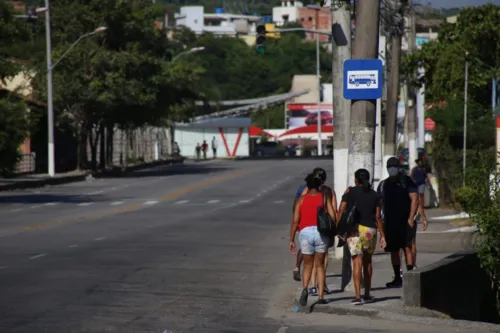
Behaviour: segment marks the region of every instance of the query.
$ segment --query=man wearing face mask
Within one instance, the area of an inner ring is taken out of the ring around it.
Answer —
[[[381,197],[383,205],[384,221],[386,240],[386,246],[385,251],[391,253],[391,262],[393,266],[395,276],[393,280],[385,285],[390,288],[397,288],[402,286],[400,250],[403,249],[405,255],[407,270],[413,270],[414,266],[412,251],[412,244],[413,240],[416,235],[416,224],[414,219],[418,208],[418,188],[414,181],[400,170],[400,161],[395,157],[391,157],[387,162],[387,170],[390,176],[379,184],[377,191]]]

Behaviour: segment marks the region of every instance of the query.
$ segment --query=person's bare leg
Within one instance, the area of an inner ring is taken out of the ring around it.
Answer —
[[[328,265],[328,252],[325,253],[324,266],[325,272],[327,271]]]
[[[300,248],[297,252],[296,259],[296,266],[293,271],[293,279],[296,281],[301,281],[301,274],[300,276],[301,269],[301,265],[303,260],[303,256],[301,251]]]
[[[372,274],[372,255],[368,253],[364,253],[362,259],[363,266],[364,288],[364,297],[366,298],[370,297]]]
[[[407,247],[404,249],[405,253],[406,261],[406,265],[409,266],[413,267],[414,265],[412,249],[411,245],[410,247]]]
[[[362,255],[356,255],[352,257],[353,275],[353,281],[355,293],[355,298],[360,300],[361,296],[361,286],[362,270]]]
[[[296,267],[300,273],[300,268],[303,261],[303,256],[301,250],[299,249],[298,253],[297,251],[296,262]]]
[[[305,290],[307,290],[309,283],[311,279],[314,262],[314,255],[303,255],[303,262],[302,281],[302,285]]]
[[[316,252],[314,256],[314,265],[316,268],[317,279],[318,285],[318,293],[319,299],[324,299],[325,284],[326,276],[325,277],[324,261],[325,253],[320,253]]]
[[[311,288],[316,288],[317,286],[317,273],[316,260],[314,260],[313,263],[311,278]]]
[[[412,248],[411,246],[412,251],[413,261],[413,265],[416,266],[417,252],[416,241],[416,237],[414,237],[412,243]]]

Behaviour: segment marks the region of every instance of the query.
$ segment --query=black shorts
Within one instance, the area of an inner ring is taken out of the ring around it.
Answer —
[[[396,252],[402,249],[411,247],[414,239],[415,239],[417,230],[416,222],[413,227],[410,227],[406,221],[398,223],[390,222],[385,224],[385,228],[386,240],[387,245],[385,249],[386,252]]]

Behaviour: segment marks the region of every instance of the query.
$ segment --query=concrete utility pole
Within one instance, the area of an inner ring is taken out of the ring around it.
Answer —
[[[418,148],[425,148],[425,85],[422,85],[418,91],[416,98],[416,103],[418,123]],[[422,66],[418,71],[419,79],[425,75],[425,70]]]
[[[333,162],[334,166],[333,185],[338,198],[342,195],[348,186],[348,161],[350,138],[350,123],[351,101],[347,100],[343,97],[343,67],[344,61],[351,59],[351,15],[349,5],[349,1],[336,0],[331,2],[332,30],[332,57],[333,117],[334,121],[333,144]],[[335,257],[340,259],[343,255],[343,249],[335,247]]]
[[[387,101],[385,117],[384,140],[384,152],[382,174],[382,179],[388,178],[388,174],[385,166],[388,159],[396,154],[397,115],[399,91],[400,85],[400,72],[399,68],[400,66],[402,39],[403,23],[400,10],[401,6],[399,0],[391,0],[391,8],[398,12],[388,14],[396,17],[396,21],[394,26],[389,26],[388,30],[390,43],[387,70],[388,76],[387,97]]]
[[[348,175],[348,180],[350,185],[354,185],[354,179],[353,174],[357,169],[364,168],[370,171],[373,176],[374,164],[374,149],[373,145],[375,125],[375,100],[357,100],[352,103],[350,124],[351,132],[351,139],[349,149],[349,163],[350,169]],[[355,37],[353,51],[353,59],[377,59],[378,55],[380,2],[371,0],[358,0],[356,7],[356,24]]]
[[[463,185],[465,188],[466,182],[466,168],[467,146],[467,116],[468,110],[467,106],[468,102],[468,91],[469,61],[468,56],[469,58],[469,52],[466,52],[465,57],[465,72],[464,95],[464,104],[463,127],[463,163],[462,167],[463,171]]]
[[[416,73],[411,73],[405,82],[406,102],[405,116],[408,117],[408,137],[407,146],[409,153],[409,158],[408,162],[410,172],[416,165],[415,161],[418,157],[417,142],[417,110],[415,104],[415,89],[408,85],[408,81],[413,81]],[[414,52],[416,44],[415,16],[415,12],[413,6],[412,1],[408,1],[408,32],[407,36],[408,42],[408,52]]]

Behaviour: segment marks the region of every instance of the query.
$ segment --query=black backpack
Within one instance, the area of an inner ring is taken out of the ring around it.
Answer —
[[[336,226],[334,222],[330,216],[327,210],[327,201],[329,198],[325,190],[320,191],[323,192],[322,197],[323,202],[322,206],[318,207],[317,216],[317,229],[320,234],[326,236],[330,237],[336,234]]]

